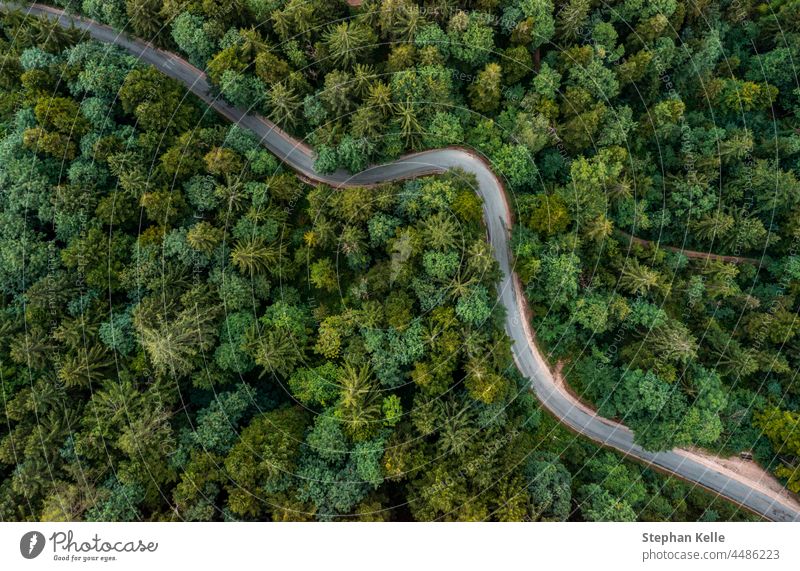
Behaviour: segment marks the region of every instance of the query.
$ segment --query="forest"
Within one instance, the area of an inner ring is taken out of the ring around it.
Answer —
[[[0,19],[0,218],[0,374],[5,422],[0,425],[0,520],[644,520],[733,520],[753,517],[732,505],[605,451],[561,428],[541,409],[514,365],[496,294],[499,272],[486,239],[473,180],[459,172],[370,188],[334,189],[301,181],[245,131],[224,121],[176,83],[128,55],[50,22],[11,12]],[[358,8],[328,0],[87,0],[54,3],[179,53],[204,71],[225,101],[262,114],[316,149],[319,172],[363,169],[409,152],[452,145],[476,149],[503,178],[514,206],[513,255],[529,301],[538,341],[580,398],[634,429],[637,441],[650,451],[693,445],[724,455],[750,452],[791,490],[800,493],[799,304],[800,185],[798,178],[800,92],[793,65],[800,49],[800,1],[596,2],[589,0],[366,0]]]

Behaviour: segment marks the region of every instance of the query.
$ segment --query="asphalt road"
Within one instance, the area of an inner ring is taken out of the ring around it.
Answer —
[[[122,47],[136,57],[182,83],[190,91],[225,117],[256,134],[266,148],[305,178],[337,186],[364,186],[441,172],[457,168],[475,176],[478,186],[476,190],[482,198],[486,225],[495,256],[504,276],[498,287],[499,301],[507,308],[506,331],[513,340],[513,353],[518,368],[531,382],[532,387],[542,404],[566,426],[598,443],[616,449],[625,455],[703,487],[773,521],[800,521],[800,504],[792,497],[780,495],[743,476],[704,461],[690,450],[651,453],[634,444],[632,432],[628,428],[601,417],[578,402],[559,386],[535,344],[526,315],[521,286],[512,271],[508,241],[513,218],[503,186],[485,161],[463,149],[447,148],[405,156],[393,163],[375,166],[355,175],[342,171],[326,175],[315,172],[313,151],[265,119],[231,106],[214,95],[204,73],[174,54],[158,49],[143,41],[126,36],[107,26],[85,19],[68,15],[57,9],[42,5],[33,4],[22,8],[30,14],[51,18],[68,28],[72,26],[84,31],[94,39]],[[0,2],[2,9],[20,8],[12,4]]]

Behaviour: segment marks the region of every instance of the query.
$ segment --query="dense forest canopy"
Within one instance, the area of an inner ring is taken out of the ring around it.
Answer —
[[[25,519],[519,519],[654,520],[743,517],[737,509],[634,465],[562,431],[539,408],[513,364],[495,293],[498,271],[485,236],[473,180],[458,172],[369,189],[313,187],[300,181],[242,129],[227,124],[172,81],[124,53],[48,22],[12,13],[2,18],[0,185],[0,374],[6,423],[0,425],[0,519]],[[530,301],[537,338],[582,398],[630,426],[646,449],[696,445],[725,454],[751,451],[794,491],[800,491],[798,284],[800,280],[799,86],[793,66],[800,47],[800,2],[594,2],[590,0],[367,0],[358,8],[327,0],[112,0],[56,3],[175,51],[206,72],[223,99],[263,114],[317,149],[319,171],[358,170],[418,150],[461,144],[482,153],[505,182],[515,210],[514,263]]]

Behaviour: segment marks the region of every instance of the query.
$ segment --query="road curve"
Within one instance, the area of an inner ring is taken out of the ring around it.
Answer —
[[[0,8],[6,10],[21,9],[29,14],[54,20],[67,29],[73,26],[99,41],[114,44],[186,86],[188,90],[225,117],[257,135],[264,146],[303,177],[336,187],[365,186],[437,173],[457,168],[475,176],[483,205],[485,221],[493,250],[504,276],[498,286],[499,299],[506,309],[506,331],[513,341],[513,355],[520,372],[530,380],[536,395],[546,409],[570,429],[602,445],[616,449],[627,457],[639,460],[659,470],[672,474],[730,500],[769,520],[778,521],[800,521],[800,502],[787,492],[775,490],[774,482],[767,484],[768,474],[759,479],[743,475],[697,452],[679,449],[666,452],[649,452],[634,444],[632,432],[626,427],[602,417],[570,395],[552,373],[535,343],[521,284],[513,272],[508,240],[513,217],[503,185],[485,160],[463,149],[448,148],[407,155],[392,163],[374,166],[354,175],[340,170],[329,175],[315,172],[313,151],[264,118],[233,107],[214,95],[205,74],[175,54],[156,48],[145,42],[125,35],[105,25],[40,4],[22,6],[0,2]]]

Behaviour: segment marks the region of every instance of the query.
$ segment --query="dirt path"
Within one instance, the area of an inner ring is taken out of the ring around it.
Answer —
[[[791,505],[800,511],[800,499],[789,491],[769,472],[752,460],[746,460],[737,456],[722,458],[698,447],[688,447],[684,449],[679,448],[673,449],[676,454],[699,462],[714,471],[724,473],[730,478],[740,482],[760,491],[780,503]],[[615,425],[622,430],[629,430],[624,425],[616,420],[603,417],[598,415],[594,407],[579,397],[569,385],[563,374],[564,362],[560,359],[552,370],[556,389],[567,399],[571,400],[576,407],[595,417],[602,422],[611,425]]]
[[[776,498],[783,503],[790,503],[800,509],[800,502],[797,497],[780,484],[773,476],[754,461],[741,458],[737,456],[726,458],[719,457],[699,448],[691,447],[684,449],[677,449],[678,454],[690,455],[696,461],[700,461],[709,467],[717,471],[723,471],[739,481],[746,482],[752,487],[760,489],[764,493]]]
[[[617,234],[629,242],[648,247],[657,248],[679,253],[684,255],[691,259],[702,259],[737,264],[750,264],[760,266],[763,261],[753,258],[737,256],[722,255],[711,253],[689,250],[667,245],[633,236],[620,230],[616,230]]]

